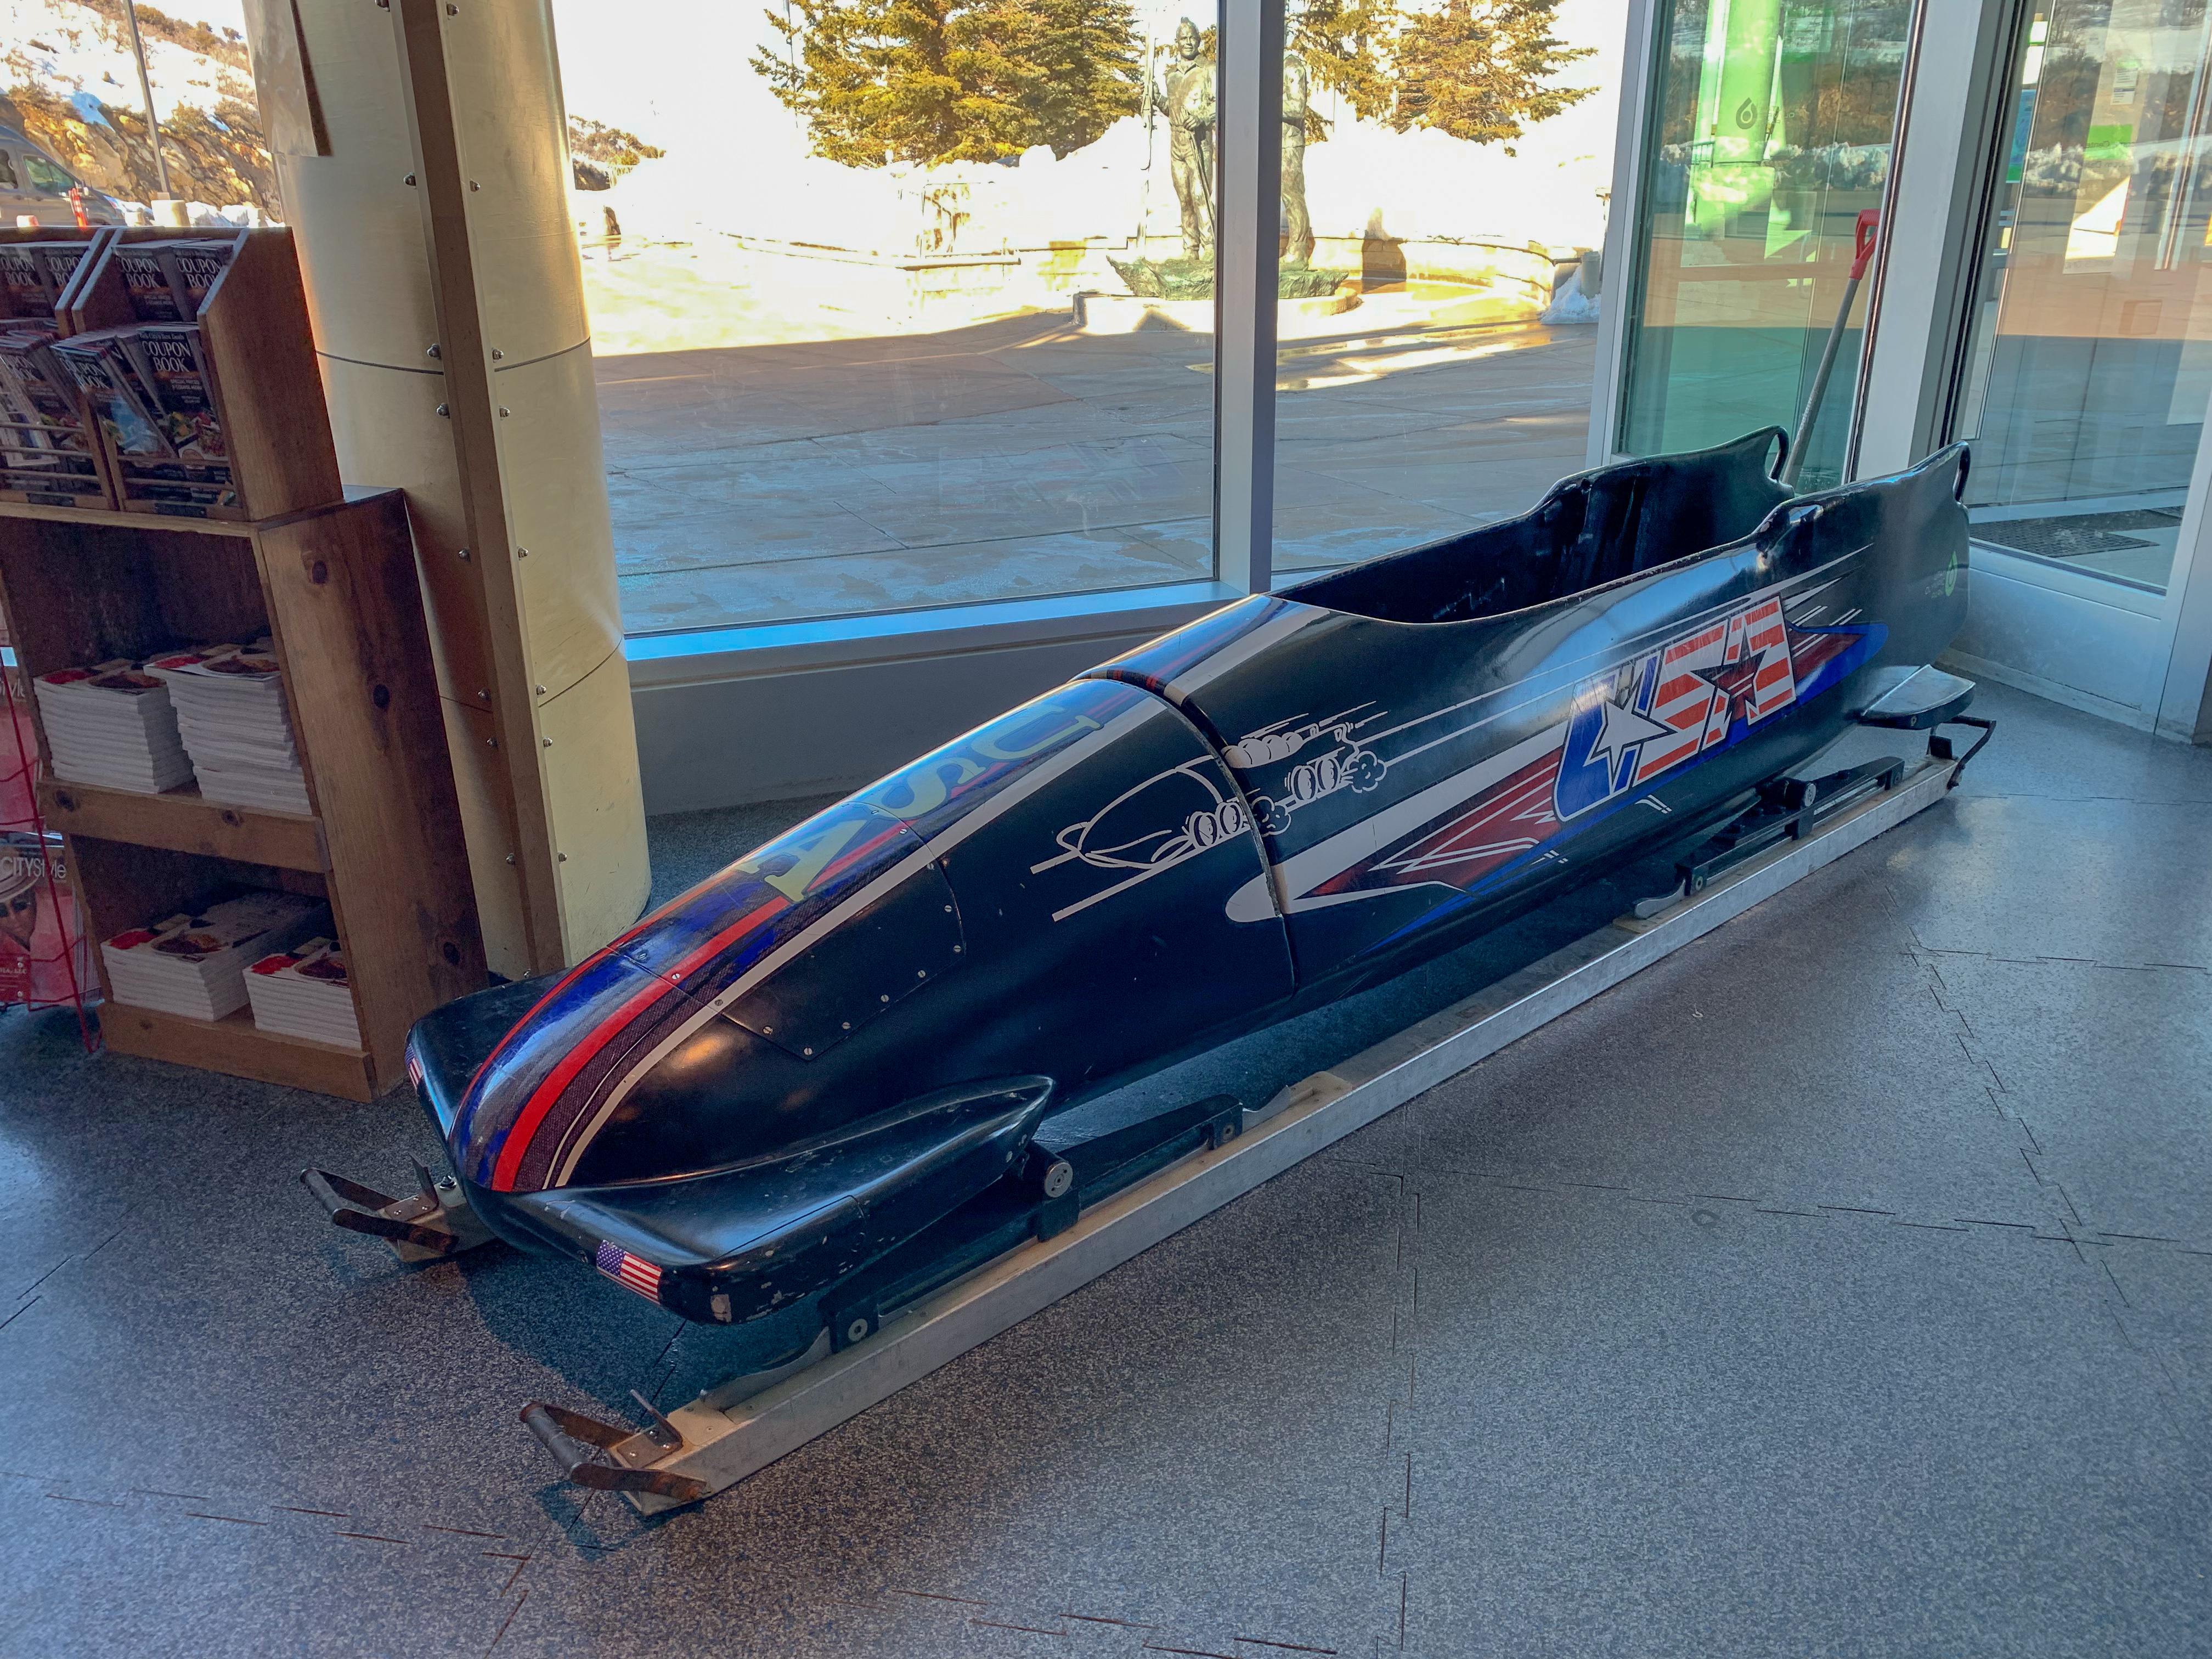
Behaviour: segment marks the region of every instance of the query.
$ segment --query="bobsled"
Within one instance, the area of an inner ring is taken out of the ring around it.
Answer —
[[[1960,713],[1972,688],[1932,668],[1966,611],[1966,451],[1955,446],[1898,475],[1802,496],[1774,481],[1778,429],[1700,452],[1609,465],[1565,479],[1524,515],[1239,601],[994,719],[750,852],[559,977],[497,988],[434,1012],[410,1036],[409,1068],[476,1213],[510,1243],[568,1254],[686,1319],[757,1329],[762,1360],[863,1338],[887,1307],[1023,1238],[1067,1225],[1081,1206],[1237,1126],[1219,1099],[1078,1144],[1054,1137],[1061,1113],[1152,1070],[1382,981],[1633,860],[1727,822],[1860,720],[1927,726]]]

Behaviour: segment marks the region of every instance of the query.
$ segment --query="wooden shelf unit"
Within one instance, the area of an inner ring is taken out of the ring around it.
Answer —
[[[200,230],[140,227],[109,229],[101,235],[62,298],[56,317],[64,336],[137,324],[114,253],[119,246],[183,240],[229,243],[229,263],[207,291],[196,318],[227,447],[238,506],[184,507],[131,496],[122,459],[103,432],[100,447],[114,503],[127,515],[138,514],[252,523],[291,514],[340,498],[342,486],[301,275],[289,229]]]
[[[194,643],[273,636],[313,812],[308,817],[206,802],[191,786],[157,796],[55,779],[42,724],[40,803],[50,826],[64,833],[88,932],[95,940],[176,912],[225,880],[326,897],[345,951],[364,1043],[358,1052],[259,1031],[245,1012],[213,1024],[107,1002],[102,1032],[118,1051],[368,1100],[401,1079],[405,1032],[422,1014],[486,983],[484,960],[403,496],[385,491],[251,524],[0,503],[0,597],[26,676]]]

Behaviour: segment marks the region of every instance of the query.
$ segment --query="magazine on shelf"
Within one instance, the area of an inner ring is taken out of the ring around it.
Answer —
[[[111,252],[135,316],[146,322],[179,322],[189,320],[170,260],[163,257],[162,245],[156,243],[119,243]]]
[[[91,246],[89,239],[82,240],[47,240],[27,244],[45,280],[47,295],[47,308],[50,314],[58,310],[60,300]]]
[[[155,244],[170,273],[186,321],[198,318],[210,289],[226,270],[234,248],[230,242],[201,239]]]
[[[291,725],[281,667],[273,654],[273,642],[264,638],[250,646],[222,644],[158,656],[146,664],[147,672],[167,681],[177,714],[180,738],[198,775],[203,797],[210,800],[307,815],[312,809]]]
[[[157,406],[126,346],[125,337],[135,331],[106,330],[58,339],[50,349],[83,392],[119,457],[127,460],[143,458],[171,459],[175,453],[166,435],[166,424],[155,415]]]
[[[24,410],[31,424],[62,432],[82,434],[84,430],[75,381],[53,353],[56,337],[50,326],[33,325],[14,327],[0,333],[0,391],[5,391],[11,406]]]
[[[361,1047],[361,1034],[343,954],[334,939],[321,937],[306,941],[286,952],[270,954],[253,964],[245,981],[255,1024],[260,1029],[351,1048]]]
[[[52,318],[55,307],[44,269],[30,251],[34,245],[27,242],[0,243],[0,294],[4,294],[11,317],[20,319]]]
[[[247,890],[116,935],[102,943],[101,954],[115,1001],[208,1021],[223,1018],[248,1004],[245,977],[248,966],[271,952],[288,951],[298,939],[328,928],[331,913],[324,901],[305,896],[258,890]]]
[[[199,327],[192,323],[166,325],[150,325],[126,332],[121,339],[137,372],[137,381],[152,398],[155,415],[170,449],[184,462],[202,464],[223,475],[203,482],[228,482],[228,457],[210,376],[206,366]]]
[[[30,832],[0,833],[0,1005],[50,1005],[83,1001],[98,992],[61,837]]]
[[[166,681],[120,659],[91,666],[55,671],[33,683],[57,778],[140,793],[163,793],[191,781],[193,767],[183,744]]]

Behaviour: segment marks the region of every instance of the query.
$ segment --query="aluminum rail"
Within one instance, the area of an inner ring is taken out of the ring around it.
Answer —
[[[1944,798],[1963,762],[1933,757],[1911,764],[1897,786],[1839,810],[1799,838],[1781,842],[1648,921],[1624,916],[1339,1064],[1300,1080],[1245,1117],[1244,1133],[1224,1145],[1191,1156],[1085,1212],[1072,1228],[1046,1242],[1033,1240],[907,1309],[856,1346],[708,1390],[624,1446],[621,1462],[697,1483],[702,1491],[683,1499],[635,1489],[623,1494],[644,1514],[656,1513],[732,1486],[1388,1112],[1707,933]],[[664,1451],[671,1429],[681,1443]]]

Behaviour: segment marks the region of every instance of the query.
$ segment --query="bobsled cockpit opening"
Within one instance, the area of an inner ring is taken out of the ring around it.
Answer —
[[[1774,478],[1788,441],[1779,428],[1768,428],[1708,450],[1618,464],[1564,479],[1534,508],[1521,516],[1280,590],[1282,598],[1383,621],[1418,623],[1455,623],[1501,615],[1568,597],[1736,541],[1748,535],[1794,491]]]

